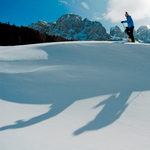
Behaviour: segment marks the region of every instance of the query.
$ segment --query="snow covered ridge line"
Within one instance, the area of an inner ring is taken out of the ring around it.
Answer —
[[[46,59],[46,60],[48,59],[48,55],[44,50],[38,49],[33,45],[29,45],[31,46],[12,46],[10,50],[10,47],[0,47],[0,61],[10,61],[25,60],[41,60]],[[26,47],[26,50],[24,50],[24,47]]]
[[[82,41],[89,41],[93,40],[95,41],[99,41],[106,40],[104,41],[115,40],[122,40],[122,37],[125,38],[128,36],[123,32],[121,30],[118,26],[112,27],[110,30],[110,34],[107,34],[105,29],[100,22],[96,21],[91,21],[86,18],[83,21],[81,17],[81,16],[74,14],[64,14],[66,15],[62,15],[56,22],[46,22],[41,20],[36,23],[33,23],[30,25],[28,27],[39,31],[44,33],[44,32],[48,34],[48,35],[52,35],[61,36],[69,40],[72,39]],[[150,43],[150,25],[148,26],[142,26],[136,31],[134,31],[134,35],[136,40],[142,43]],[[112,39],[111,37],[112,35],[113,37]],[[117,37],[118,38],[113,38],[115,37]]]
[[[71,44],[83,44],[96,43],[94,44],[102,43],[106,43],[108,44],[113,43],[117,43],[113,41],[73,41],[69,42],[57,42],[51,43],[35,44],[20,46],[11,46],[11,49],[10,46],[4,46],[6,47],[0,46],[0,61],[15,61],[32,60],[48,60],[48,53],[40,48],[42,46],[47,47],[45,46],[54,45],[59,45],[64,44],[62,45]],[[120,42],[116,42],[122,44],[129,42],[125,40]],[[116,41],[118,41],[117,39],[116,37]],[[137,44],[136,42],[135,44]]]

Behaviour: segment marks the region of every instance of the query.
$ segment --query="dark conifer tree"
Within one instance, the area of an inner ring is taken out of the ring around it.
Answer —
[[[48,35],[45,33],[40,33],[39,31],[26,27],[20,26],[22,27],[18,27],[13,24],[12,26],[11,26],[8,21],[8,24],[4,24],[0,22],[0,44],[1,46],[14,45],[32,44],[38,43],[51,42],[68,41],[68,40],[62,37],[60,37],[52,35]]]

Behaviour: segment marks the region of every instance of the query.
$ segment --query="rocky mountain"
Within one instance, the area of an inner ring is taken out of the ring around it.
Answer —
[[[145,43],[150,43],[150,26],[143,26],[139,27],[139,28],[136,33],[135,36],[136,38],[144,42]]]
[[[96,21],[91,21],[86,18],[83,21],[81,17],[81,16],[74,14],[64,14],[66,15],[62,15],[56,22],[49,22],[41,21],[41,20],[36,23],[33,23],[27,27],[46,33],[49,35],[54,35],[61,36],[69,40],[74,39],[72,40],[77,40],[81,41],[86,40],[93,40],[98,41],[105,40],[122,40],[123,38],[127,38],[127,37],[126,33],[122,32],[120,28],[117,26],[111,28],[110,30],[110,34],[107,34],[105,29],[100,22]],[[134,29],[134,35],[136,40],[140,42],[149,43],[150,43],[150,26],[141,26],[136,32]]]
[[[33,23],[27,27],[40,31],[41,32],[45,32],[49,35],[56,35],[64,37],[70,40],[70,39],[79,40],[110,40],[110,35],[106,33],[106,29],[104,28],[100,22],[95,21],[91,21],[86,18],[83,21],[81,17],[81,16],[73,14],[64,14],[66,15],[62,15],[56,22],[49,22],[41,21],[41,20],[36,23]]]
[[[136,32],[134,29],[134,36],[137,41],[144,43],[150,43],[150,26],[141,26],[141,28],[140,26]],[[121,31],[121,29],[117,26],[113,27],[110,29],[110,31],[111,40],[116,40],[118,41],[124,39],[122,38],[127,38],[127,37],[126,33]]]
[[[125,36],[125,32],[124,34],[118,26],[114,26],[116,27],[112,27],[110,30],[110,35],[114,37],[124,37]]]

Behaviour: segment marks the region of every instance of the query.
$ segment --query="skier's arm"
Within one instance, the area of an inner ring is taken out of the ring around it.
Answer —
[[[121,23],[128,23],[128,21],[126,19],[125,21],[121,21]]]
[[[128,21],[126,20],[124,21],[122,22],[124,23],[128,23]]]
[[[128,15],[127,20],[121,22],[125,23],[128,23],[128,25],[131,21],[132,20],[130,16],[129,17]]]

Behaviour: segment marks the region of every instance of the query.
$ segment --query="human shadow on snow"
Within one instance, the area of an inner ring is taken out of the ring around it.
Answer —
[[[116,98],[116,97],[117,96],[113,95],[109,98],[101,102],[96,106],[93,108],[96,108],[100,106],[104,105],[103,109],[101,110],[95,118],[86,125],[80,128],[73,133],[76,136],[81,134],[86,131],[97,130],[105,127],[111,124],[117,120],[122,114],[125,111],[129,104],[127,102],[128,98],[129,98],[131,93],[126,93],[126,92],[120,95],[120,96]]]
[[[120,94],[119,97],[115,98],[117,97],[114,95],[113,95],[109,98],[101,102],[96,106],[92,109],[95,109],[100,106],[103,105],[104,105],[103,109],[101,110],[94,120],[93,120],[83,127],[82,127],[74,132],[75,137],[76,136],[83,133],[83,132],[93,130],[97,130],[107,126],[111,124],[117,120],[122,114],[128,106],[127,101],[130,96],[131,92],[127,93],[125,92],[124,94]],[[0,132],[1,131],[9,129],[14,129],[21,128],[25,127],[30,126],[53,117],[58,114],[65,109],[64,105],[60,103],[59,105],[54,107],[52,106],[49,111],[43,114],[32,118],[26,121],[20,120],[16,121],[15,124],[10,125],[6,126],[0,128]]]

